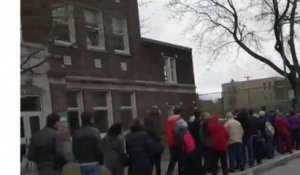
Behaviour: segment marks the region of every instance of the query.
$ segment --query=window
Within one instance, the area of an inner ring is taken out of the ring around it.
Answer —
[[[100,133],[106,133],[109,128],[109,125],[113,122],[109,120],[112,119],[111,112],[110,104],[108,104],[109,100],[108,99],[109,96],[107,92],[95,92],[93,96],[94,97],[93,102],[94,118],[94,122]]]
[[[129,55],[129,43],[128,36],[127,23],[125,19],[121,19],[113,18],[112,21],[112,25],[114,40],[114,44],[115,52],[124,53],[128,53]]]
[[[80,125],[80,120],[79,120],[81,112],[82,112],[81,103],[81,97],[80,92],[74,91],[69,91],[65,93],[66,98],[67,106],[68,113],[67,111],[68,117],[69,128],[72,135],[79,127]]]
[[[56,44],[73,45],[71,44],[75,43],[75,29],[73,13],[73,7],[70,5],[59,5],[61,6],[57,6],[52,9],[52,14],[54,25],[53,31],[53,35]]]
[[[131,121],[135,118],[136,118],[135,100],[134,94],[131,92],[121,92],[120,95],[120,114],[122,123],[124,130],[128,130],[130,126]]]
[[[176,62],[175,58],[169,57],[165,57],[165,64],[164,69],[165,81],[171,83],[177,83],[177,79],[176,66]]]
[[[86,35],[87,47],[89,49],[99,49],[104,50],[105,48],[105,43],[103,26],[103,22],[102,15],[101,11],[94,10],[88,9],[84,9],[85,30]]]
[[[127,71],[127,63],[125,62],[121,62],[121,70],[123,71]]]
[[[266,83],[264,81],[263,85],[263,89],[266,90]]]
[[[40,98],[37,96],[25,96],[27,97],[22,97],[21,100],[21,111],[40,111],[41,109],[40,102]]]

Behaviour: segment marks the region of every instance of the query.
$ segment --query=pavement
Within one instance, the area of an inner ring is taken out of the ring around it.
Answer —
[[[262,164],[252,168],[246,169],[245,171],[232,173],[230,174],[232,175],[282,175],[286,174],[287,175],[299,175],[300,173],[300,151],[296,151],[292,154],[288,154],[282,155],[279,154],[272,159],[265,159]],[[64,167],[63,174],[64,175],[80,175],[79,164],[75,163],[69,163]],[[22,169],[21,171],[21,175],[37,175],[37,174],[34,168],[32,168],[28,170]],[[165,174],[168,165],[168,161],[162,161],[162,174]],[[104,169],[103,175],[110,175],[108,171],[109,170]],[[281,169],[278,172],[277,169]],[[221,174],[221,172],[218,173]]]

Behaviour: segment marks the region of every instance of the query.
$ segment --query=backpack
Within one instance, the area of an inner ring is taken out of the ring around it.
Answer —
[[[265,131],[267,136],[273,136],[275,132],[275,130],[271,123],[268,121],[265,123]]]
[[[194,139],[190,133],[191,132],[185,132],[185,134],[183,136],[184,152],[187,154],[193,153],[196,148],[195,140]]]

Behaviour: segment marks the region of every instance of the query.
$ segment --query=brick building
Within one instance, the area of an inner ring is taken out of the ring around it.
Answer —
[[[250,107],[256,110],[260,110],[261,106],[266,106],[269,110],[277,108],[284,109],[280,107],[280,106],[284,99],[280,99],[280,92],[279,85],[284,79],[280,77],[268,77],[270,78],[254,79],[247,81],[238,81],[236,82],[232,80],[231,82],[222,84],[222,94],[224,105],[223,103],[225,111],[232,110],[238,108],[246,107],[246,108]],[[283,102],[286,103],[287,101]]]
[[[35,88],[40,84],[29,81],[30,86],[22,85],[21,101],[23,106],[39,103],[40,107],[28,112],[39,112],[39,125],[43,126],[45,117],[50,110],[60,113],[67,126],[73,132],[80,124],[79,114],[84,111],[89,111],[93,113],[94,120],[101,133],[105,133],[110,125],[116,122],[121,122],[127,130],[130,123],[136,117],[145,117],[149,108],[153,105],[157,105],[162,113],[162,117],[158,123],[162,125],[174,105],[181,105],[183,110],[183,116],[189,117],[193,112],[196,97],[193,71],[192,50],[189,48],[141,37],[138,12],[138,5],[136,0],[73,0],[61,2],[57,0],[40,1],[36,0],[21,0],[22,32],[24,43],[43,43],[48,53],[47,60],[48,69],[44,74],[44,85],[49,86],[41,92],[50,94],[50,99],[51,107],[44,104],[45,98],[41,93],[32,94],[30,89]],[[32,126],[30,120],[23,126],[24,132]],[[30,75],[37,76],[28,72],[22,74],[22,79]],[[27,56],[22,55],[22,61]],[[32,96],[38,97],[32,100]]]

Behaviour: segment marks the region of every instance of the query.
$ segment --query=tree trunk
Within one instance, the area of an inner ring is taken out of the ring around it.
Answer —
[[[295,99],[293,101],[293,109],[298,110],[300,110],[300,77],[296,79],[295,87],[294,92]]]
[[[294,99],[292,99],[292,109],[297,110],[299,110],[300,108],[300,78],[296,78],[296,76],[297,75],[289,73],[291,74],[288,74],[288,78],[291,85],[291,89],[294,91]]]

